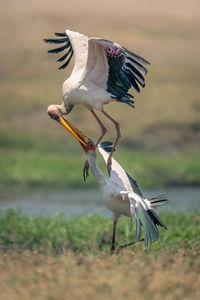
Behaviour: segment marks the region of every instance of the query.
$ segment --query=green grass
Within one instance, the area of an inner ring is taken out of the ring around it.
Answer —
[[[67,218],[61,215],[56,215],[51,217],[39,216],[24,216],[13,210],[9,210],[5,212],[1,211],[0,222],[0,246],[10,249],[17,247],[23,250],[27,249],[45,253],[47,252],[54,253],[65,253],[69,251],[76,253],[84,252],[86,254],[96,254],[100,251],[107,252],[110,248],[112,228],[112,219],[94,215],[86,217],[84,216],[79,216],[71,218]],[[199,239],[197,238],[200,234],[200,217],[197,213],[189,214],[178,212],[174,213],[170,212],[161,216],[168,229],[167,231],[160,229],[160,240],[153,245],[149,251],[155,254],[164,251],[171,253],[175,253],[180,249],[199,249],[200,245]],[[117,231],[117,245],[129,242],[135,240],[135,232],[129,232],[130,220],[124,217],[119,220]],[[144,250],[144,243],[135,249]]]
[[[83,180],[82,175],[83,165],[86,157],[78,143],[70,144],[65,140],[60,143],[49,139],[37,141],[37,137],[28,137],[25,135],[8,136],[0,135],[1,146],[0,151],[0,187],[5,188],[20,186],[27,187],[50,187],[52,186],[72,188],[89,188],[97,186],[91,174],[86,184]],[[129,149],[120,145],[114,156],[131,176],[132,175],[137,181],[141,188],[160,187],[166,185],[179,185],[183,184],[187,185],[200,183],[200,169],[199,150],[196,148],[188,149],[184,151],[173,152],[157,151],[134,150],[134,146]],[[99,162],[101,169],[105,171],[105,164],[99,156]]]

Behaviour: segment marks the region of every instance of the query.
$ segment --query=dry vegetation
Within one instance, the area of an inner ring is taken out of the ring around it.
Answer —
[[[155,300],[165,299],[170,300],[174,299],[199,300],[199,287],[200,283],[199,270],[200,265],[199,254],[195,251],[179,251],[176,255],[172,256],[167,253],[158,254],[156,258],[149,255],[136,253],[132,250],[125,250],[123,255],[110,257],[106,255],[89,256],[81,255],[75,256],[71,253],[57,257],[53,257],[49,255],[36,254],[28,251],[20,252],[15,251],[8,254],[0,254],[0,270],[1,274],[0,289],[0,298],[3,300],[24,300],[35,299],[39,300],[50,299],[131,299],[145,300],[151,298]]]

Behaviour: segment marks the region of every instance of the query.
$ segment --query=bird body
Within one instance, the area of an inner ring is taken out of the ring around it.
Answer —
[[[63,105],[67,107],[70,105],[84,104],[87,108],[91,109],[93,108],[98,110],[102,110],[104,104],[113,101],[112,94],[106,91],[106,84],[108,77],[108,72],[109,68],[108,64],[105,50],[102,46],[98,46],[97,41],[102,39],[92,38],[90,39],[86,36],[77,32],[66,30],[66,33],[72,45],[73,50],[74,48],[75,60],[74,67],[70,77],[63,83],[62,93],[63,97]]]
[[[98,87],[93,83],[87,80],[82,79],[78,80],[76,76],[73,73],[63,84],[62,92],[63,94],[63,105],[67,108],[71,105],[83,105],[90,109],[102,110],[103,108],[103,104],[110,102],[115,100],[110,98],[110,94],[103,89]]]
[[[111,179],[111,177],[107,177],[102,173],[97,164],[96,156],[96,152],[95,152],[91,150],[87,152],[87,159],[92,173],[99,186],[102,193],[102,199],[103,203],[113,214],[115,220],[117,221],[120,215],[130,216],[130,202],[121,194],[122,188]]]
[[[64,51],[64,55],[56,61],[60,62],[64,62],[58,69],[66,68],[74,54],[75,58],[74,63],[74,67],[70,76],[63,84],[62,91],[62,105],[53,104],[48,107],[48,113],[53,119],[57,112],[63,115],[69,114],[75,105],[84,105],[90,110],[101,127],[102,133],[95,145],[98,145],[106,132],[106,128],[94,111],[94,109],[102,112],[115,126],[117,134],[113,149],[114,149],[118,141],[121,136],[119,123],[104,111],[104,104],[112,102],[119,102],[124,103],[134,108],[133,96],[127,92],[132,87],[138,92],[140,92],[140,86],[145,88],[145,81],[144,76],[147,72],[146,66],[150,63],[140,56],[123,47],[119,44],[100,38],[89,38],[82,34],[67,29],[64,33],[54,33],[60,38],[54,39],[44,39],[45,42],[53,44],[62,44],[62,46],[48,51],[50,53],[59,53]],[[113,152],[112,150],[107,164],[109,170],[110,160]]]
[[[131,217],[131,231],[133,226],[133,218],[136,218],[136,237],[139,241],[141,234],[141,223],[144,227],[145,243],[146,247],[151,246],[152,243],[159,239],[159,232],[157,228],[157,224],[167,229],[164,224],[152,209],[159,205],[166,204],[167,201],[165,197],[155,197],[149,200],[144,198],[136,183],[125,171],[113,157],[111,160],[111,171],[108,179],[100,170],[97,164],[96,157],[96,152],[90,149],[87,153],[87,159],[93,175],[100,187],[102,191],[105,206],[113,212],[113,218],[116,223],[121,215],[128,217]],[[111,142],[105,142],[99,145],[98,150],[103,157],[106,163],[109,155],[104,149],[110,150]]]

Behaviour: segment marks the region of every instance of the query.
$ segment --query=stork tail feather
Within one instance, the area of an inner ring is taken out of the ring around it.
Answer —
[[[165,195],[160,195],[162,196],[157,196],[153,197],[150,199],[149,199],[151,207],[153,208],[154,207],[165,205],[169,202]]]
[[[151,243],[153,243],[159,239],[159,232],[153,219],[149,216],[148,211],[147,212],[139,202],[138,204],[138,208],[137,206],[135,210],[136,212],[136,217],[138,225],[140,221],[144,228],[145,246],[147,248],[153,244]],[[137,233],[135,238],[139,238],[139,233]]]
[[[166,229],[167,231],[167,228],[160,218],[158,216],[153,210],[150,209],[148,210],[147,211],[148,214],[155,224],[160,226]]]

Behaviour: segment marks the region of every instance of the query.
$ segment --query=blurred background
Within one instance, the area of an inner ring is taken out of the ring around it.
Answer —
[[[1,101],[0,118],[0,196],[1,207],[22,201],[27,204],[27,198],[40,202],[47,198],[53,203],[59,200],[65,203],[67,195],[75,202],[78,197],[91,200],[82,190],[96,189],[96,185],[91,175],[85,184],[82,178],[82,171],[85,155],[77,142],[58,124],[50,119],[46,113],[47,105],[55,103],[60,104],[62,100],[61,90],[63,81],[69,76],[73,67],[73,61],[65,71],[58,70],[58,56],[47,54],[48,46],[43,42],[43,38],[52,38],[54,32],[64,32],[67,28],[90,36],[94,36],[117,42],[151,62],[146,79],[146,88],[139,94],[135,94],[135,110],[123,104],[108,104],[104,109],[120,122],[122,137],[118,145],[115,156],[126,170],[136,179],[140,187],[150,193],[161,191],[188,201],[193,196],[199,202],[200,166],[200,81],[199,77],[200,65],[200,5],[198,0],[140,1],[127,0],[121,1],[96,1],[60,0],[54,1],[40,0],[1,0],[0,8],[0,97]],[[87,109],[83,107],[75,107],[67,119],[96,142],[100,132],[99,128]],[[114,126],[101,116],[109,130],[105,139],[113,141],[115,134]],[[75,188],[79,196],[73,193]],[[100,161],[101,167],[105,165]]]

